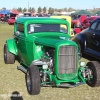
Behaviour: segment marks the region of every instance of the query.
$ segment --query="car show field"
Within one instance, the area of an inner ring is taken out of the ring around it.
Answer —
[[[85,84],[74,88],[65,88],[49,87],[42,87],[41,89],[41,93],[38,95],[34,96],[30,96],[27,92],[25,81],[25,77],[24,73],[23,73],[19,70],[17,70],[17,67],[19,64],[16,60],[15,64],[5,64],[4,62],[3,53],[3,49],[6,39],[13,37],[13,31],[14,27],[13,25],[9,25],[5,23],[6,24],[0,24],[0,55],[0,80],[1,78],[0,87],[0,100],[14,100],[14,94],[18,94],[17,96],[15,95],[15,97],[20,98],[17,100],[58,100],[56,99],[61,100],[99,100],[100,96],[100,87],[98,87],[92,88]],[[80,60],[83,61],[88,62],[88,60],[83,58]]]

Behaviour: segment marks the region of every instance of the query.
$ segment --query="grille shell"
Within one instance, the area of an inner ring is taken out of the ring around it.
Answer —
[[[58,64],[58,73],[61,74],[67,74],[74,73],[76,70],[76,47],[74,46],[62,46],[59,48],[58,61],[59,61]]]

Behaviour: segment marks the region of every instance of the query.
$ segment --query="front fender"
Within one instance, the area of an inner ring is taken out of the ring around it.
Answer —
[[[76,34],[74,38],[72,40],[78,44],[80,44],[81,48],[81,49],[83,52],[85,48],[86,50],[87,44],[87,39],[85,34],[83,33],[78,33],[80,34]]]
[[[16,44],[14,39],[8,39],[6,42],[8,49],[8,51],[16,55],[18,54],[18,52]]]

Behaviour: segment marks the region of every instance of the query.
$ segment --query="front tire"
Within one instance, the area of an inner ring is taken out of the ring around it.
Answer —
[[[40,76],[39,72],[38,67],[32,64],[31,64],[29,68],[27,70],[26,78],[26,82],[27,90],[30,95],[36,95],[40,93]]]
[[[89,66],[87,67],[91,70],[92,76],[92,78],[91,79],[86,81],[86,82],[89,86],[94,87],[100,86],[100,63],[96,61],[90,61],[92,62],[88,62],[86,66]]]
[[[9,52],[8,53],[8,48],[6,43],[4,46],[4,60],[5,64],[14,64],[15,62],[15,55]]]

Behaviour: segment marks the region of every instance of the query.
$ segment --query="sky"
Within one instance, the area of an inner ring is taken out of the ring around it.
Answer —
[[[20,7],[23,8],[34,7],[36,9],[39,7],[43,7],[41,8],[45,7],[49,8],[50,7],[59,9],[63,8],[67,8],[71,7],[77,9],[87,9],[100,8],[100,0],[0,0],[0,8],[1,10],[4,6],[5,8],[10,10],[11,9]]]

